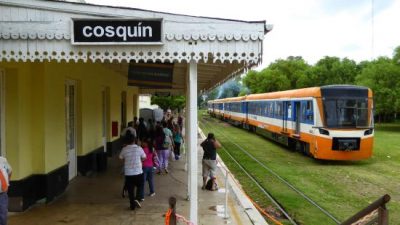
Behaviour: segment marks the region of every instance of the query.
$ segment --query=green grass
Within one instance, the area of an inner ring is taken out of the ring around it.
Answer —
[[[392,198],[388,205],[390,224],[400,224],[400,163],[400,124],[388,124],[378,125],[375,133],[374,154],[369,160],[351,162],[321,161],[304,156],[297,152],[293,152],[260,136],[232,126],[210,117],[204,112],[200,110],[199,115],[200,126],[205,133],[213,132],[223,145],[223,149],[219,151],[219,154],[249,195],[264,208],[272,204],[231,159],[225,151],[229,152],[234,157],[254,176],[295,219],[298,223],[310,225],[329,224],[335,224],[335,222],[321,212],[267,171],[240,150],[233,142],[239,145],[260,161],[304,193],[336,217],[339,221],[343,221],[385,194],[389,194]]]

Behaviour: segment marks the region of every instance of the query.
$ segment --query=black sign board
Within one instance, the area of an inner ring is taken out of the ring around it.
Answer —
[[[71,40],[72,44],[83,45],[110,44],[108,45],[129,44],[139,44],[143,45],[154,44],[162,44],[162,19],[146,20],[129,19],[125,20],[112,19],[108,20],[102,19],[72,19],[72,28],[73,34]]]
[[[173,74],[173,63],[130,63],[128,71],[128,84],[133,86],[137,86],[149,88],[159,89],[168,88],[166,89],[172,88]]]

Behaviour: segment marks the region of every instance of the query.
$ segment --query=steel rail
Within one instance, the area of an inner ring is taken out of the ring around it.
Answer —
[[[330,218],[337,224],[338,224],[342,223],[326,210],[320,206],[318,204],[305,194],[299,190],[279,175],[263,163],[261,162],[247,151],[244,149],[239,145],[228,138],[223,133],[218,130],[218,133],[222,134],[227,140],[236,146],[244,153],[254,160],[255,161],[265,169],[267,170],[277,178],[284,183],[294,191],[296,192],[305,199],[320,210],[322,212]]]
[[[272,202],[285,216],[293,225],[297,225],[297,224],[294,220],[282,207],[270,193],[257,181],[255,177],[250,174],[232,155],[228,152],[224,146],[222,146],[222,148],[229,156],[240,168],[257,186]],[[206,126],[207,126],[204,122],[202,123]]]

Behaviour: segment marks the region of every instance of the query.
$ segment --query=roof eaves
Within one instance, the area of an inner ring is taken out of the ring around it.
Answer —
[[[249,23],[253,24],[254,23],[261,23],[265,24],[266,20],[256,21],[249,21],[233,19],[220,18],[214,17],[196,16],[184,14],[171,13],[167,12],[158,11],[142,9],[129,7],[123,6],[115,6],[96,4],[89,3],[75,2],[69,2],[57,0],[35,0],[37,1],[52,2],[56,2],[61,4],[82,5],[88,6],[103,7],[107,8],[116,9],[134,10],[152,13],[159,13],[176,16],[184,16],[196,18],[205,19],[211,19],[227,21],[236,22]]]

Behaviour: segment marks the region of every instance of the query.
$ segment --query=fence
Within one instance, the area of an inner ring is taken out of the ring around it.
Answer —
[[[368,225],[366,224],[389,225],[388,220],[389,222],[388,215],[388,211],[386,207],[386,203],[388,203],[390,199],[390,196],[386,194],[368,206],[357,213],[341,224],[342,225]]]

